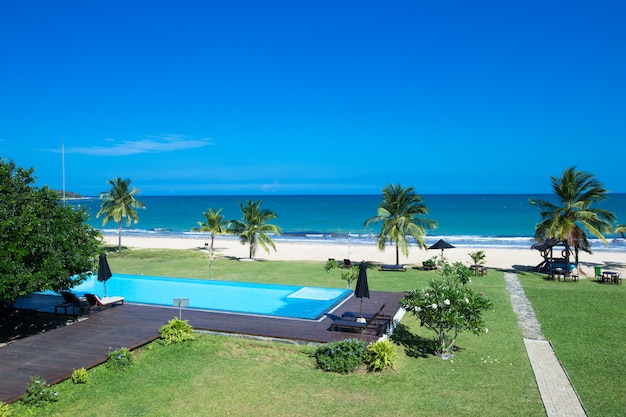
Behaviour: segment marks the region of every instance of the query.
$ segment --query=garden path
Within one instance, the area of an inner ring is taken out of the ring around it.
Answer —
[[[512,273],[505,273],[505,282],[518,323],[522,331],[527,352],[548,417],[588,417],[582,403],[571,383],[567,374],[558,359],[550,342],[545,339],[540,324],[516,274]]]

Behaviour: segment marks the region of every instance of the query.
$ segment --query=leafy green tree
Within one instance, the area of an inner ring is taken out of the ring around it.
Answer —
[[[211,233],[211,242],[209,250],[212,252],[214,248],[214,240],[216,234],[220,234],[225,232],[230,224],[221,213],[222,209],[216,211],[212,208],[209,208],[207,212],[203,212],[206,222],[198,222],[199,227],[192,228],[192,231],[207,232]]]
[[[492,302],[482,293],[478,293],[466,286],[470,281],[468,269],[460,262],[450,265],[446,263],[443,267],[444,275],[443,279],[435,279],[431,281],[430,286],[419,290],[408,291],[401,302],[403,308],[417,317],[422,325],[436,333],[435,352],[444,359],[448,359],[453,355],[454,345],[459,334],[464,331],[468,330],[477,335],[483,331],[487,331],[482,315],[483,311],[492,309]]]
[[[239,236],[241,244],[250,244],[250,249],[249,256],[251,260],[255,256],[256,248],[260,244],[265,251],[269,253],[269,246],[276,251],[276,247],[269,234],[280,234],[282,229],[278,226],[267,222],[277,218],[277,215],[272,211],[268,209],[261,209],[262,199],[255,202],[248,200],[245,205],[239,202],[242,214],[242,220],[231,220],[231,231]]]
[[[115,178],[107,182],[111,185],[110,191],[100,193],[100,199],[103,200],[101,207],[96,217],[104,215],[102,224],[103,226],[111,219],[118,223],[118,252],[121,252],[121,244],[123,219],[126,218],[126,225],[130,227],[131,221],[138,222],[137,208],[146,208],[143,202],[136,200],[135,196],[141,191],[135,187],[130,189],[131,179],[122,180],[119,176]]]
[[[406,236],[412,236],[416,241],[418,246],[424,249],[428,248],[423,239],[427,231],[433,229],[437,226],[437,222],[419,216],[428,215],[428,208],[423,202],[423,198],[415,192],[413,187],[404,188],[399,184],[395,186],[391,184],[383,189],[383,199],[378,209],[377,215],[365,221],[365,228],[372,223],[382,222],[381,231],[377,238],[377,246],[381,251],[385,249],[387,241],[395,242],[396,258],[396,265],[399,265],[399,250],[408,257],[409,243]]]
[[[570,167],[564,171],[560,178],[551,177],[552,187],[559,201],[558,204],[539,199],[530,199],[529,203],[540,208],[541,222],[536,225],[535,238],[540,241],[551,238],[566,242],[566,259],[569,264],[569,255],[573,248],[576,266],[579,262],[579,250],[592,253],[587,234],[589,233],[603,241],[608,248],[609,244],[604,234],[613,231],[612,223],[616,220],[612,212],[591,206],[608,198],[608,192],[603,186],[592,174],[581,171],[577,171],[575,167]]]
[[[352,282],[358,280],[359,269],[359,265],[353,265],[346,268],[341,268],[340,275],[340,279],[347,281],[347,288],[350,290]],[[329,259],[326,263],[324,267],[325,272],[329,273],[331,270],[339,268],[337,261],[333,259]]]
[[[622,238],[624,238],[624,234],[626,233],[626,224],[618,224],[615,230],[615,233],[617,233],[621,234]]]
[[[33,168],[25,169],[0,159],[0,304],[10,305],[19,297],[32,292],[50,290],[57,291],[70,288],[84,279],[88,272],[96,269],[101,240],[100,232],[87,224],[87,212],[81,208],[75,209],[69,205],[61,203],[59,195],[46,187],[38,188],[34,186]]]

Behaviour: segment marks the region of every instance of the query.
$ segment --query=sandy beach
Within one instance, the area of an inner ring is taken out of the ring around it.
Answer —
[[[374,244],[357,244],[347,245],[319,242],[292,242],[279,240],[275,242],[277,250],[267,253],[261,247],[257,248],[256,258],[268,260],[290,260],[325,261],[330,258],[340,259],[349,259],[353,262],[366,261],[384,264],[395,264],[395,247],[390,245],[381,253]],[[544,260],[537,250],[512,248],[457,247],[444,252],[446,258],[453,263],[458,261],[468,264],[472,261],[468,254],[479,249],[485,251],[487,267],[509,270],[514,269],[519,270],[530,269]],[[211,241],[192,238],[123,236],[122,245],[131,248],[204,249],[205,243]],[[594,277],[594,265],[599,265],[605,270],[612,270],[626,275],[626,252],[596,251],[591,255],[583,252],[579,255],[583,275]],[[214,243],[216,256],[248,258],[249,246],[240,244],[238,240],[230,238],[226,239],[218,236]],[[422,261],[439,254],[439,250],[421,250],[414,246],[410,250],[408,258],[400,254],[400,263],[407,265],[421,265]],[[108,245],[117,245],[118,239],[116,235],[106,235],[105,240]]]

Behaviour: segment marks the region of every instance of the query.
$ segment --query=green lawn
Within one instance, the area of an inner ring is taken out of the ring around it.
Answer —
[[[626,287],[600,283],[592,278],[581,280],[577,283],[549,281],[536,274],[517,274],[542,326],[546,338],[551,341],[558,357],[568,374],[584,405],[590,416],[626,416],[626,314]]]
[[[316,370],[312,347],[203,335],[189,344],[168,347],[154,343],[138,350],[136,366],[126,372],[114,374],[103,366],[89,370],[90,382],[84,386],[73,384],[69,381],[59,384],[60,400],[43,410],[26,410],[16,404],[12,407],[15,415],[73,415],[98,416],[111,413],[122,416],[227,416],[231,415],[288,416],[298,415],[457,416],[540,416],[545,414],[501,272],[491,271],[487,276],[475,278],[471,285],[491,298],[495,308],[484,315],[490,332],[479,335],[462,334],[457,341],[458,351],[452,360],[444,361],[437,357],[422,354],[417,348],[423,339],[434,337],[410,315],[404,316],[395,338],[400,356],[397,369],[380,374],[362,373],[343,376]],[[108,255],[113,272],[186,277],[338,287],[345,286],[337,271],[324,272],[322,262],[242,262],[226,259],[213,260],[210,271],[204,254],[199,251],[137,250]],[[437,272],[411,270],[404,272],[369,271],[369,282],[371,290],[400,291],[424,287]],[[535,276],[523,276],[523,283],[530,281],[540,295],[544,283]],[[551,290],[553,286],[584,288],[588,283],[553,283],[544,290]],[[611,335],[623,343],[614,354],[624,353],[622,332]],[[598,375],[605,373],[603,369],[588,371]],[[576,314],[586,316],[586,309],[580,308]],[[612,414],[598,411],[593,416]],[[576,386],[588,407],[586,397]],[[573,379],[575,373],[565,365]]]

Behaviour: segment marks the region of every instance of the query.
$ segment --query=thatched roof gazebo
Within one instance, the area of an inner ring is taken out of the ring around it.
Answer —
[[[531,246],[531,250],[535,249],[539,251],[544,259],[541,263],[536,266],[535,270],[542,272],[548,271],[557,268],[561,268],[566,271],[569,270],[568,266],[571,253],[570,248],[566,240],[559,240],[555,238],[548,238],[548,239],[535,243]],[[561,252],[561,257],[555,258],[553,253],[555,245],[565,247]]]

